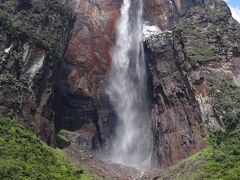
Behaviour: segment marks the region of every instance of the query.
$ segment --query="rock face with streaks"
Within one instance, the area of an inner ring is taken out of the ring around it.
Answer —
[[[154,139],[153,159],[155,164],[163,168],[177,163],[178,161],[187,157],[191,154],[203,148],[204,144],[205,129],[203,123],[200,110],[187,74],[182,67],[185,56],[181,40],[172,32],[162,32],[146,39],[145,44],[146,59],[150,74],[151,80],[150,80],[152,96],[152,110],[151,114],[152,122],[152,128]]]
[[[239,25],[231,16],[230,11],[225,2],[218,0],[189,0],[146,0],[144,8],[144,19],[148,27],[160,28],[159,32],[150,32],[145,39],[145,50],[148,75],[148,90],[151,101],[152,127],[154,138],[154,145],[153,154],[154,163],[162,168],[172,165],[204,147],[204,139],[206,132],[215,130],[223,126],[221,119],[221,110],[215,106],[217,93],[212,92],[219,88],[211,82],[211,78],[214,77],[229,80],[235,85],[239,85],[239,44],[238,40],[239,34]],[[96,1],[76,0],[64,1],[71,6],[77,14],[76,22],[64,61],[61,66],[58,82],[57,96],[58,101],[57,106],[56,125],[58,129],[66,128],[72,130],[84,129],[86,125],[92,128],[91,132],[96,132],[91,141],[96,143],[94,147],[106,145],[114,134],[115,116],[104,89],[108,78],[108,74],[111,70],[111,63],[110,52],[115,40],[115,29],[118,17],[121,1],[107,0]],[[227,29],[223,26],[227,24]]]
[[[111,49],[115,42],[115,30],[119,15],[121,0],[61,0],[64,6],[56,0],[49,1],[31,0],[18,0],[14,1],[1,1],[0,23],[1,27],[0,44],[0,114],[12,117],[33,131],[49,144],[55,145],[55,130],[61,134],[62,129],[76,131],[74,135],[70,133],[68,140],[78,144],[85,143],[87,148],[95,148],[105,147],[114,135],[116,122],[116,117],[105,91],[106,84],[111,67]],[[151,121],[154,144],[152,160],[154,164],[162,168],[172,165],[205,147],[204,138],[207,131],[213,131],[224,126],[222,118],[226,112],[237,112],[240,105],[233,100],[240,85],[240,24],[232,18],[230,10],[224,1],[218,0],[145,0],[144,11],[144,18],[146,26],[146,31],[144,43],[146,66],[148,82],[148,92],[151,108]],[[74,16],[66,5],[71,7],[76,14],[74,27]]]
[[[231,13],[225,2],[210,0],[192,7],[180,18],[177,27],[172,31],[167,31],[156,33],[147,37],[145,41],[146,59],[152,79],[153,94],[152,101],[152,125],[155,142],[154,154],[153,159],[157,159],[160,167],[165,167],[171,165],[197,151],[204,147],[204,137],[207,131],[214,131],[224,126],[222,118],[226,112],[237,112],[239,108],[239,104],[235,100],[238,87],[239,75],[239,23],[231,17]]]
[[[110,50],[113,45],[115,37],[115,29],[119,14],[120,1],[108,1],[110,0],[92,1],[80,0],[78,1],[66,1],[75,11],[77,13],[75,26],[73,30],[72,35],[65,57],[65,61],[62,63],[58,80],[59,88],[57,92],[58,99],[57,108],[58,109],[56,126],[59,129],[63,128],[71,130],[75,130],[81,128],[83,125],[88,124],[92,127],[96,127],[97,131],[96,136],[98,140],[107,139],[102,136],[108,136],[109,132],[112,128],[111,122],[109,122],[109,118],[114,115],[109,104],[108,99],[105,94],[105,88],[104,90],[107,75],[110,70],[111,65]]]

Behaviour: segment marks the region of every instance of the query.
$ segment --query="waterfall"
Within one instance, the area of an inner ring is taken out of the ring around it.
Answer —
[[[112,71],[110,77],[109,84],[106,90],[118,119],[115,136],[112,141],[111,146],[110,160],[115,163],[118,163],[142,169],[150,168],[152,144],[151,122],[149,117],[146,84],[146,76],[144,54],[142,41],[143,35],[142,33],[143,25],[142,15],[143,11],[143,4],[142,0],[123,0],[121,8],[121,15],[117,27],[117,36],[116,43],[112,51]]]

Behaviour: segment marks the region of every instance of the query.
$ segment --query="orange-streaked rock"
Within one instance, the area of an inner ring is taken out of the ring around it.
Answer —
[[[85,95],[90,96],[96,99],[99,96],[96,94],[98,90],[95,86],[98,86],[99,82],[99,76],[104,76],[110,71],[111,67],[111,61],[110,50],[113,44],[115,37],[115,29],[116,25],[119,15],[119,9],[120,5],[119,1],[114,1],[110,2],[107,0],[102,0],[94,2],[83,0],[71,0],[68,2],[76,12],[77,13],[76,22],[68,48],[65,57],[67,63],[74,65],[74,69],[79,72],[73,72],[79,74],[78,79],[75,74],[75,78],[70,78],[72,86],[77,91],[81,91]],[[84,79],[85,83],[84,88],[78,83]]]

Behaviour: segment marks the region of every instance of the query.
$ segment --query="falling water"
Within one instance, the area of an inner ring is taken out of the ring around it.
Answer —
[[[142,169],[146,169],[150,167],[151,153],[151,146],[152,140],[150,124],[150,120],[148,112],[148,104],[146,90],[146,76],[144,56],[142,41],[142,32],[143,24],[142,17],[143,5],[142,0],[124,0],[121,9],[121,16],[118,23],[117,30],[117,38],[115,47],[112,50],[112,58],[113,62],[111,75],[109,85],[107,88],[107,93],[109,96],[118,119],[118,123],[116,129],[116,136],[113,138],[111,148],[110,158],[113,162],[131,166]]]

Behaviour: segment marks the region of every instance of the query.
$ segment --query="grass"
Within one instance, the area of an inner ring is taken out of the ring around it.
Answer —
[[[198,175],[198,170],[205,165],[206,161],[204,158],[204,152],[200,152],[196,154],[181,162],[177,165],[167,170],[164,170],[163,173],[158,176],[158,179],[161,180],[173,180],[171,179],[178,180],[193,180],[197,179]]]
[[[93,178],[87,173],[80,170],[72,164],[66,160],[62,151],[51,148],[45,144],[37,138],[30,132],[26,130],[22,127],[6,117],[0,116],[0,179],[4,180],[13,179],[19,179],[17,180],[26,179],[47,179],[56,180],[60,179],[69,180],[89,180]]]

